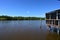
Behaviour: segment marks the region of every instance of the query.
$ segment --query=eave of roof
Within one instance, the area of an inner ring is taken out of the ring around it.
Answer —
[[[60,9],[52,11],[45,13],[47,14],[52,13],[58,11],[60,11]]]

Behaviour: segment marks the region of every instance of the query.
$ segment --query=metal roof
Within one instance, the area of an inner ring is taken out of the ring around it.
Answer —
[[[53,13],[59,11],[60,13],[60,9],[52,11],[46,13],[46,14]]]

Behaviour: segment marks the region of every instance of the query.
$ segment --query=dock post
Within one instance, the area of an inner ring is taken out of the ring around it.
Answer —
[[[59,30],[57,30],[57,34],[59,34]]]

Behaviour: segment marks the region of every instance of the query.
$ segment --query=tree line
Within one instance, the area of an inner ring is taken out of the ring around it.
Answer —
[[[19,17],[13,16],[15,17],[10,16],[6,16],[2,15],[1,17],[0,15],[0,20],[41,20],[39,19],[44,20],[45,20],[45,18],[37,17],[25,17],[17,16]]]

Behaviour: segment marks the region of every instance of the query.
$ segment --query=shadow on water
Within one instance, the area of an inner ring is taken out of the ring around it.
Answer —
[[[60,40],[60,35],[56,34],[58,33],[52,32],[48,32],[46,36],[46,40]]]

